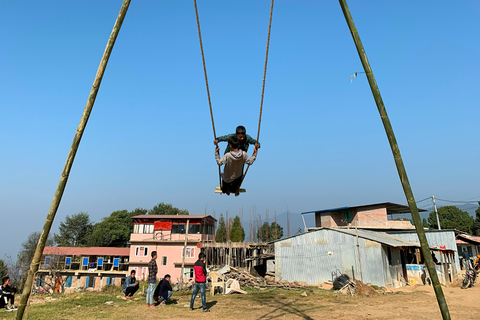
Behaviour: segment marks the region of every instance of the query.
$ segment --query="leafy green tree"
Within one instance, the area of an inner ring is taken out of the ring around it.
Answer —
[[[282,227],[278,224],[274,222],[272,222],[269,230],[270,232],[270,241],[274,241],[279,239],[283,237],[283,227]],[[275,231],[276,229],[276,233]]]
[[[230,240],[233,242],[243,242],[245,238],[245,232],[240,220],[240,218],[238,215],[234,218],[230,231]]]
[[[215,241],[221,243],[223,243],[227,241],[227,236],[225,218],[224,220],[223,214],[220,214],[220,216],[217,231],[216,229],[216,234]]]
[[[150,210],[148,212],[149,215],[187,215],[189,214],[188,210],[182,210],[178,208],[174,207],[170,204],[166,204],[162,202],[155,206]]]
[[[90,218],[88,213],[80,212],[70,216],[66,215],[65,222],[60,222],[59,230],[59,234],[54,234],[53,238],[56,243],[60,246],[73,247],[79,247],[86,246],[92,233],[93,229],[93,224]]]
[[[476,217],[473,223],[472,230],[473,233],[478,236],[480,235],[480,207],[478,208],[477,208],[475,212],[476,216]],[[480,201],[478,204],[480,205]]]
[[[28,236],[27,240],[22,243],[20,251],[17,256],[17,265],[20,270],[21,277],[20,282],[20,286],[22,286],[25,280],[33,258],[41,232],[33,232]],[[45,246],[54,246],[55,242],[52,236],[49,236],[46,241]]]
[[[257,236],[260,242],[267,242],[274,241],[283,237],[283,229],[284,228],[274,222],[272,222],[269,226],[268,222],[264,222],[262,226],[258,229]]]
[[[130,235],[133,231],[133,221],[132,217],[145,214],[148,212],[144,209],[138,208],[132,211],[122,210],[113,212],[110,216],[103,218],[102,221],[94,225],[92,235],[89,242],[89,246],[114,247],[126,247],[130,238]]]
[[[466,232],[466,233],[471,234],[473,224],[474,220],[467,212],[461,210],[455,206],[446,206],[438,208],[438,212],[440,223],[442,229],[454,229]],[[430,227],[434,229],[438,229],[438,226],[435,212],[431,211],[428,218],[428,223]]]

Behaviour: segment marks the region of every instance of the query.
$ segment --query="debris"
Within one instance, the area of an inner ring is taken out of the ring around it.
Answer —
[[[108,301],[104,303],[107,305],[114,306],[114,302],[112,301]]]
[[[307,294],[305,290],[301,295],[303,297],[307,297]]]
[[[241,289],[239,284],[238,280],[234,279],[229,279],[226,283],[226,287],[225,294],[237,293],[246,294],[247,294],[247,292]]]

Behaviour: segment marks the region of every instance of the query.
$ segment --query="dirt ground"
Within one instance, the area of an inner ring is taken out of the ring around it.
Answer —
[[[156,310],[145,307],[144,296],[139,295],[133,300],[120,299],[117,293],[85,293],[50,296],[33,296],[28,312],[28,320],[77,319],[139,319],[143,320],[156,319],[184,319],[188,318],[211,319],[343,319],[442,319],[432,287],[420,286],[389,290],[385,293],[375,294],[367,296],[346,296],[318,288],[289,290],[277,288],[262,290],[250,291],[245,295],[216,295],[212,297],[207,293],[207,303],[211,312],[203,313],[201,309],[200,298],[196,299],[194,312],[188,309],[190,294],[186,293],[182,294],[174,293],[172,304],[160,307]],[[458,287],[443,288],[447,301],[452,319],[480,319],[480,285],[477,287],[462,290]],[[0,319],[14,319],[16,312],[0,311]],[[113,301],[113,306],[104,302]],[[306,291],[307,297],[301,296]]]

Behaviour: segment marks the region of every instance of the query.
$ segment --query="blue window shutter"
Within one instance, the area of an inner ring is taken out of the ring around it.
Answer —
[[[106,285],[109,285],[110,283],[110,278],[107,278],[106,281]]]

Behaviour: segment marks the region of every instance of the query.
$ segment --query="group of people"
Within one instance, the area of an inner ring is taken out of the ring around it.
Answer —
[[[4,276],[2,280],[2,284],[0,287],[0,308],[5,308],[7,312],[8,311],[13,311],[17,309],[18,308],[14,306],[14,302],[15,298],[16,288],[12,286],[10,279],[8,276]]]
[[[146,303],[147,307],[156,309],[160,305],[165,305],[172,296],[173,290],[170,283],[171,276],[167,273],[157,285],[157,279],[158,267],[156,261],[158,252],[154,251],[151,254],[151,259],[148,265],[148,286],[146,298]],[[194,311],[194,302],[199,290],[201,295],[203,313],[209,311],[206,304],[206,279],[207,273],[205,263],[205,259],[206,257],[204,253],[200,253],[194,267],[195,282],[189,308]],[[123,286],[123,290],[126,299],[130,299],[139,288],[139,283],[136,279],[136,273],[133,269],[130,274],[126,279]]]
[[[463,265],[465,269],[470,269],[474,268],[475,269],[480,268],[480,254],[476,256],[472,264],[472,254],[470,254],[464,247],[463,249],[462,255],[463,259]]]
[[[216,145],[215,156],[218,166],[225,164],[225,165],[222,175],[222,182],[221,187],[222,193],[229,195],[233,193],[238,197],[240,190],[243,178],[243,169],[245,164],[252,165],[256,158],[258,148],[260,148],[260,144],[250,136],[246,134],[246,130],[244,126],[238,126],[235,133],[219,137],[214,140],[214,144]],[[226,149],[223,157],[220,157],[218,143],[222,141],[227,141],[228,145]],[[255,145],[254,152],[250,158],[247,153],[250,144]]]

